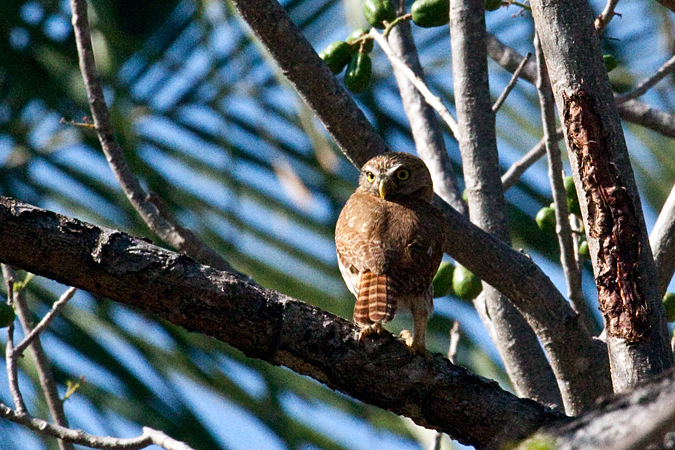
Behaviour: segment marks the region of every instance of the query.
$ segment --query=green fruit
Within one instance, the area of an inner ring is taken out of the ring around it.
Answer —
[[[342,41],[338,41],[331,44],[319,54],[320,58],[324,61],[334,75],[339,74],[350,61],[352,56],[351,48],[348,43]]]
[[[0,329],[8,326],[14,321],[15,315],[14,309],[6,303],[0,301]]]
[[[423,27],[436,27],[446,25],[449,21],[449,0],[416,0],[411,7],[411,13],[413,22],[417,25]]]
[[[555,210],[550,207],[543,207],[537,214],[535,218],[538,227],[543,231],[550,234],[555,234],[556,230],[556,223]]]
[[[603,59],[607,72],[611,72],[613,70],[618,66],[618,62],[615,57],[610,54],[605,54],[604,56],[603,54]]]
[[[370,25],[381,30],[385,28],[384,21],[391,22],[395,20],[397,16],[394,4],[389,0],[363,0],[363,12],[366,19]]]
[[[453,279],[454,266],[451,262],[443,261],[440,265],[433,279],[432,286],[433,284],[433,297],[436,298],[445,296],[449,294],[452,287]]]
[[[579,200],[577,194],[573,178],[572,176],[567,176],[564,180],[564,184],[567,197],[567,202],[568,208],[570,212],[579,216],[581,215]]]
[[[369,33],[369,29],[364,28],[360,28],[351,33],[347,38],[346,42],[350,44]],[[363,42],[361,49],[366,53],[371,53],[373,49],[373,38],[366,38]],[[357,48],[356,49],[352,48],[352,50],[361,50]]]
[[[459,265],[454,269],[452,287],[453,287],[455,296],[464,300],[472,300],[480,294],[482,290],[482,284],[480,278],[475,275],[463,266]]]
[[[663,300],[664,307],[666,312],[667,322],[675,322],[675,293],[667,292],[664,296],[662,302]]]
[[[498,10],[501,6],[501,0],[485,0],[485,7],[486,11],[494,11]]]
[[[372,63],[370,58],[367,54],[360,52],[356,52],[352,57],[347,68],[344,79],[345,85],[352,93],[361,93],[368,85],[370,81],[372,73]]]
[[[588,258],[590,257],[590,253],[588,243],[587,241],[584,241],[579,244],[579,250],[578,248],[579,255],[583,257]]]

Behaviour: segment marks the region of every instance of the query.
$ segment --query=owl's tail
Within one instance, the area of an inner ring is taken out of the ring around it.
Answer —
[[[359,290],[357,299],[354,310],[354,321],[362,325],[368,325],[374,323],[383,323],[391,321],[395,316],[397,307],[396,298],[396,292],[392,282],[387,275],[382,274],[378,275],[369,271],[361,272],[359,283]]]

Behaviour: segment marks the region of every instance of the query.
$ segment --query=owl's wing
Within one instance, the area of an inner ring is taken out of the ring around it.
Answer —
[[[394,286],[386,272],[388,265],[388,253],[387,244],[381,235],[382,221],[387,216],[378,210],[378,201],[365,194],[357,192],[348,201],[341,213],[336,226],[336,248],[340,270],[349,289],[357,299],[354,311],[354,319],[358,324],[366,325],[376,322],[386,322],[392,320],[396,312],[396,294]]]

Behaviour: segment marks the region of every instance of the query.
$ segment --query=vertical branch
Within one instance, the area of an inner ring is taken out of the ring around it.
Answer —
[[[457,137],[460,145],[471,221],[505,242],[510,242],[506,219],[506,206],[501,183],[495,131],[495,118],[489,93],[484,2],[480,0],[452,0],[451,4],[450,17],[454,86],[457,114],[460,132]],[[519,395],[533,398],[545,404],[561,404],[561,399],[554,375],[533,331],[520,313],[507,298],[485,282],[483,290],[489,316],[497,339],[495,342],[509,375]]]
[[[548,75],[539,40],[535,34],[534,43],[538,73],[536,86],[541,106],[542,121],[548,164],[548,172],[554,201],[556,221],[556,230],[561,253],[560,259],[566,281],[568,296],[573,307],[580,316],[588,330],[592,331],[594,327],[591,323],[581,285],[581,272],[575,256],[575,245],[569,220],[569,212],[567,204],[567,197],[562,175],[563,171],[560,151],[555,136],[555,105]]]
[[[559,2],[555,0],[531,0],[532,13],[551,79],[555,80],[553,87],[559,114],[563,121],[569,156],[575,179],[582,183],[584,194],[579,197],[592,259],[600,303],[605,321],[613,385],[616,391],[622,391],[673,366],[673,356],[668,344],[665,314],[656,286],[656,274],[639,198],[618,114],[604,64],[591,10],[586,0]]]
[[[664,296],[675,271],[675,187],[673,187],[660,213],[651,235],[650,240],[654,255],[657,274],[657,290],[660,297]]]
[[[441,198],[460,212],[464,214],[468,213],[466,206],[462,199],[454,174],[453,168],[445,146],[444,138],[433,108],[426,102],[421,94],[404,74],[394,65],[394,72],[400,92],[405,112],[409,120],[418,155],[424,160],[431,173],[435,191]],[[403,21],[391,30],[388,40],[394,54],[398,56],[412,71],[419,78],[423,81],[424,77],[423,69],[420,63],[410,27],[410,21]]]
[[[27,409],[19,388],[18,381],[18,371],[16,363],[16,354],[14,351],[14,321],[8,325],[7,333],[6,356],[7,373],[9,388],[18,415],[23,415],[27,414]],[[2,271],[4,279],[7,285],[7,290],[8,296],[7,303],[12,306],[14,302],[14,282],[15,280],[14,273],[10,266],[2,263]]]
[[[57,385],[52,372],[49,361],[45,353],[38,336],[34,336],[30,345],[30,349],[35,362],[36,369],[38,374],[40,385],[44,394],[51,415],[55,424],[67,428],[68,422],[63,407],[63,403],[59,397]],[[32,330],[30,313],[23,289],[19,292],[13,291],[13,299],[16,313],[24,331],[24,336],[28,336]],[[74,450],[73,444],[62,440],[58,440],[60,450]],[[9,278],[13,279],[12,269],[3,264],[3,272],[8,275],[11,274]],[[20,355],[12,349],[12,360]]]

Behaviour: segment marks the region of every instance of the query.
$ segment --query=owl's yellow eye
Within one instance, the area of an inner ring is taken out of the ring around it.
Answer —
[[[372,172],[368,171],[367,173],[366,171],[366,177],[367,181],[371,183],[375,180],[375,176]]]
[[[404,181],[408,180],[410,176],[410,171],[406,169],[402,169],[398,171],[396,175],[399,180]]]

